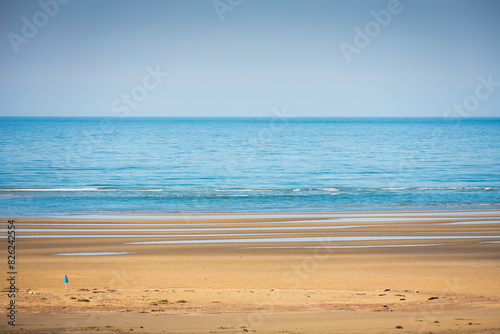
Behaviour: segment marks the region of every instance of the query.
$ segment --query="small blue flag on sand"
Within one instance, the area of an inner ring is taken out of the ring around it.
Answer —
[[[65,275],[64,281],[65,285],[65,289],[67,289],[67,284],[69,281],[67,277],[67,275]]]

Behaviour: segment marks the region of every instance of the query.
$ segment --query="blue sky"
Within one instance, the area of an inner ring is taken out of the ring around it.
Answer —
[[[288,113],[298,116],[326,116],[337,117],[366,116],[422,116],[439,117],[450,115],[500,117],[500,1],[433,1],[427,0],[371,1],[219,0],[138,1],[122,0],[43,0],[39,1],[1,0],[0,5],[0,91],[0,116],[273,116],[273,109],[287,107]],[[453,109],[455,105],[466,105],[466,109]]]

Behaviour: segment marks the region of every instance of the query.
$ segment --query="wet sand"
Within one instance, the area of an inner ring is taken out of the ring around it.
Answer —
[[[348,213],[278,215],[207,216],[121,217],[90,219],[16,218],[16,287],[16,328],[7,325],[6,308],[2,307],[1,332],[18,331],[44,333],[74,332],[221,333],[255,332],[260,333],[376,333],[409,332],[500,333],[500,212],[438,211],[440,212]],[[74,255],[99,252],[128,253],[113,255]],[[10,301],[4,288],[0,303],[7,306]],[[2,247],[7,257],[7,238],[1,238]],[[64,274],[69,277],[68,290],[64,289]]]

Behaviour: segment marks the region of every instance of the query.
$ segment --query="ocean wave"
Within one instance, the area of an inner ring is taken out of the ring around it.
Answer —
[[[258,191],[260,190],[246,189],[213,189],[213,191],[220,192],[247,192]]]
[[[415,188],[418,190],[485,190],[500,189],[500,187],[494,186],[465,186],[461,187],[423,187]]]
[[[4,189],[0,189],[0,191],[4,191],[23,192],[65,192],[86,191],[98,191],[101,189],[97,188],[2,188]]]
[[[247,197],[250,195],[231,194],[233,195],[227,194],[221,194],[219,195],[214,195],[212,196],[219,197]]]
[[[341,191],[341,189],[337,188],[310,188],[305,190],[312,191]]]
[[[88,188],[0,188],[0,191],[9,192],[110,192],[125,191],[138,192],[136,191],[143,192],[160,192],[164,189],[154,189],[148,188],[130,189],[104,188],[86,187]]]
[[[487,190],[500,189],[500,187],[492,186],[463,186],[461,187],[406,187],[389,187],[375,188],[357,189],[355,190],[370,191],[378,191],[382,190],[385,191],[390,190],[388,191],[410,190]]]
[[[165,192],[173,194],[177,194],[181,193],[188,195],[201,194],[206,191],[210,192],[225,193],[249,193],[256,194],[264,192],[272,194],[276,194],[280,195],[289,192],[301,193],[305,191],[314,192],[318,194],[325,192],[329,193],[342,192],[348,193],[357,192],[397,191],[419,191],[426,190],[433,191],[473,190],[496,191],[500,189],[500,186],[463,186],[461,187],[393,187],[371,188],[296,188],[258,189],[209,189],[203,190],[148,188],[136,188],[126,189],[107,187],[106,188],[100,187],[64,188],[0,188],[0,193],[27,192],[132,192],[144,192],[148,193],[153,192],[158,193]]]

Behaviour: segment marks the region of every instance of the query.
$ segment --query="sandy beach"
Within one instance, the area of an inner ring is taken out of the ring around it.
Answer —
[[[82,332],[193,333],[447,333],[500,333],[500,213],[495,211],[413,212],[263,214],[227,215],[201,215],[95,218],[3,218],[5,225],[9,219],[15,219],[16,237],[16,327],[9,326],[6,307],[2,307],[1,332],[44,333]],[[5,282],[0,303],[9,306],[8,286]],[[7,237],[2,237],[2,247],[7,258]],[[64,285],[64,275],[68,276],[67,290]],[[4,278],[8,270],[5,262]]]
[[[302,0],[271,1],[243,0],[168,1],[0,0],[1,53],[0,70],[0,256],[1,260],[0,334],[138,333],[143,334],[389,334],[408,333],[431,334],[500,333],[500,0],[460,1],[366,0],[362,1]]]

